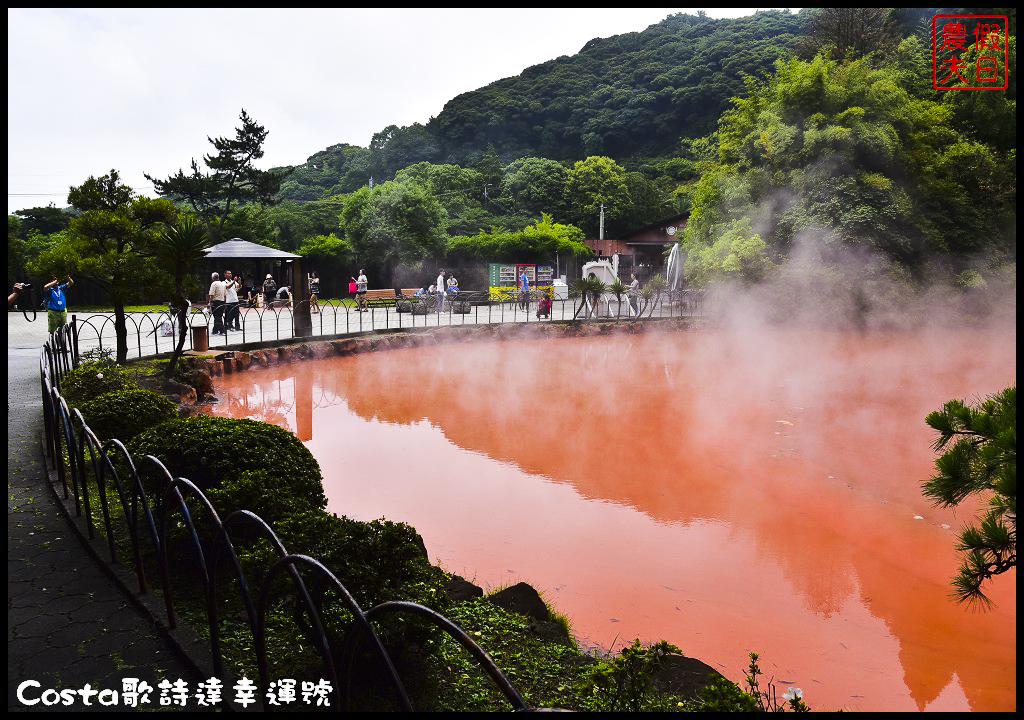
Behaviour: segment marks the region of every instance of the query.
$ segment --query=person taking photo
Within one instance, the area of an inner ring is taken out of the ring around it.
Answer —
[[[45,285],[43,289],[47,309],[48,323],[48,332],[51,334],[67,323],[67,301],[65,293],[66,289],[74,284],[73,279],[68,275],[67,282],[62,284],[55,278]]]

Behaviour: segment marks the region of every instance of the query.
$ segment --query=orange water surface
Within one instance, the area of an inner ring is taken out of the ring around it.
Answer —
[[[649,642],[666,639],[741,684],[749,651],[761,654],[761,666],[781,692],[796,685],[814,710],[915,711],[1012,711],[1016,709],[1016,572],[997,577],[987,590],[997,607],[981,614],[951,601],[948,583],[959,565],[954,549],[957,528],[973,517],[975,506],[943,511],[921,497],[920,485],[934,470],[933,434],[923,418],[951,398],[977,399],[1015,383],[1015,331],[958,330],[856,333],[815,331],[736,332],[702,331],[591,338],[464,343],[296,363],[217,378],[215,414],[266,420],[294,430],[319,460],[331,511],[365,520],[383,517],[412,524],[423,537],[432,560],[488,589],[527,580],[570,620],[579,639],[590,646],[620,648],[637,637]]]

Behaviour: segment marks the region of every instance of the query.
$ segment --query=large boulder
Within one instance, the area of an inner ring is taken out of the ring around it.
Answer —
[[[445,579],[445,588],[450,599],[455,602],[463,602],[483,596],[483,589],[458,575],[451,575]]]
[[[514,585],[488,596],[488,600],[493,604],[513,612],[542,621],[547,621],[552,619],[549,609],[535,589],[525,582],[520,582]]]
[[[179,382],[173,379],[166,379],[163,385],[163,391],[180,403],[185,404],[194,404],[197,399],[197,393],[195,388],[187,384]]]
[[[654,674],[652,679],[655,688],[662,692],[673,694],[683,698],[693,698],[704,688],[709,684],[725,677],[712,667],[697,659],[683,656],[673,655],[664,658],[661,666]]]
[[[524,582],[521,582],[487,597],[490,602],[506,610],[526,616],[532,631],[546,641],[560,643],[571,647],[572,642],[567,629],[564,624],[555,621],[547,605],[533,587]]]

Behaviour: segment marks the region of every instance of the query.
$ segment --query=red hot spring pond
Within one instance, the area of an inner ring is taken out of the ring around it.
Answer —
[[[933,433],[923,418],[951,398],[975,400],[1015,383],[1015,331],[947,330],[923,332],[780,331],[771,333],[687,332],[451,344],[297,363],[217,378],[214,414],[271,421],[295,432],[321,463],[330,511],[364,520],[384,518],[409,523],[423,536],[432,561],[488,589],[528,581],[567,617],[583,644],[619,649],[637,637],[648,643],[664,638],[741,684],[749,651],[760,652],[762,669],[779,690],[798,686],[814,710],[915,711],[1012,711],[1016,709],[1016,572],[997,577],[988,590],[996,609],[974,613],[949,599],[949,580],[956,573],[955,534],[978,506],[938,510],[921,496],[920,485],[934,471]]]

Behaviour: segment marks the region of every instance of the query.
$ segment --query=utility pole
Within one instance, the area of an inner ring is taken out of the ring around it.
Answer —
[[[598,255],[600,255],[601,245],[603,243],[604,235],[604,204],[602,203],[600,207],[599,235],[598,251]]]
[[[489,200],[487,188],[492,184],[490,184],[489,183],[484,185],[484,189],[483,193],[485,200]]]

